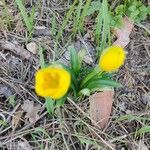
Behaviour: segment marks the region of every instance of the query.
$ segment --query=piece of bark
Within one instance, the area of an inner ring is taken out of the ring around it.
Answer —
[[[25,49],[18,45],[10,42],[9,41],[5,41],[1,40],[0,43],[0,47],[1,49],[5,49],[10,51],[18,55],[24,59],[25,59],[29,60],[31,57],[31,53]]]
[[[101,129],[104,129],[108,123],[110,117],[112,106],[114,92],[111,90],[109,91],[105,91],[96,93],[91,96],[90,95],[89,101],[90,99],[90,115],[92,119],[96,122]]]
[[[114,32],[117,38],[117,39],[113,44],[113,45],[117,45],[123,47],[123,48],[128,45],[129,41],[130,43],[130,38],[129,37],[134,26],[133,20],[132,22],[128,17],[125,17],[123,20],[123,26],[120,28],[118,28],[114,29]]]

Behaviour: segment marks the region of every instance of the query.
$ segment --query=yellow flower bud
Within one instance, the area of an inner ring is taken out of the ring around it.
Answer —
[[[38,95],[44,97],[50,97],[56,100],[62,98],[67,92],[69,88],[71,81],[71,77],[69,73],[65,69],[61,68],[52,67],[50,68],[44,68],[37,71],[35,75],[35,90]]]
[[[102,52],[99,62],[99,67],[104,71],[110,72],[115,71],[121,67],[124,63],[126,57],[125,52],[123,48],[119,46],[112,46],[107,48]]]

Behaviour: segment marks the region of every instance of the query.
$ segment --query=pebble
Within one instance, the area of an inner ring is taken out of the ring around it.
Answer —
[[[34,54],[38,53],[37,52],[38,47],[36,43],[34,42],[30,42],[32,43],[28,43],[26,47],[28,51],[29,51]]]

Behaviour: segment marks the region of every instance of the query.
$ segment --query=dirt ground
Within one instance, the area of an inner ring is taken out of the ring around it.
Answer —
[[[63,150],[67,149],[74,150],[97,150],[100,144],[100,149],[132,150],[148,150],[150,147],[150,133],[147,133],[140,135],[137,132],[141,127],[150,125],[150,46],[150,35],[142,28],[135,25],[134,29],[130,37],[132,39],[127,47],[126,46],[127,58],[125,64],[115,76],[114,78],[124,85],[123,87],[115,90],[115,94],[111,118],[107,127],[103,131],[91,124],[90,120],[86,116],[89,112],[89,99],[87,98],[75,103],[68,101],[60,111],[56,112],[57,116],[51,116],[45,111],[43,99],[37,96],[34,90],[34,73],[39,67],[39,57],[38,53],[34,54],[28,51],[26,47],[26,40],[25,36],[26,30],[16,8],[13,3],[9,3],[9,6],[15,19],[14,23],[10,31],[5,28],[6,27],[0,29],[0,120],[6,120],[7,124],[5,125],[0,122],[0,149],[13,150],[17,150],[17,146],[21,148],[19,150],[41,149],[46,150]],[[32,42],[39,43],[45,48],[45,58],[47,62],[53,61],[54,52],[54,46],[55,42],[47,30],[50,30],[47,16],[39,17],[36,21],[36,26],[45,26],[46,28],[37,31],[33,37]],[[23,103],[28,100],[33,101],[35,105],[40,105],[41,109],[38,113],[38,118],[34,124],[30,122],[22,108]],[[62,45],[62,51],[58,53],[56,59],[67,59],[61,56],[66,50],[61,43],[59,49]],[[150,29],[150,21],[148,18],[143,24],[145,27]],[[58,14],[62,12],[61,8],[60,10],[56,10]],[[87,38],[85,42],[91,42]],[[43,8],[43,12],[48,10]],[[127,117],[120,118],[125,115]],[[62,16],[57,16],[61,19]]]

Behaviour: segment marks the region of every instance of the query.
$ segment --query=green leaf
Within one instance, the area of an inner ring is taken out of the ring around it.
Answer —
[[[75,12],[76,16],[74,18],[73,31],[76,35],[76,33],[79,29],[80,31],[79,26],[80,20],[82,7],[83,3],[83,2],[84,1],[80,0],[78,6],[76,10],[76,14]]]
[[[101,148],[99,144],[98,144],[96,140],[89,138],[84,137],[86,136],[81,136],[77,134],[76,135],[76,136],[82,144],[93,145],[94,145],[94,147],[98,150],[102,149]]]
[[[48,133],[45,129],[41,127],[39,127],[35,128],[35,130],[31,133],[33,134],[37,134],[41,132],[42,134],[46,135],[49,140],[51,140],[51,138]]]
[[[52,20],[52,25],[51,29],[52,35],[56,35],[56,27],[57,29],[56,17],[57,16],[53,15]]]
[[[32,8],[29,18],[30,23],[33,29],[34,24],[34,20],[35,12],[35,7],[33,5]]]
[[[131,121],[136,119],[136,116],[129,114],[128,115],[124,115],[119,117],[120,118],[116,118],[116,121],[123,121],[128,120],[126,121]]]
[[[137,8],[136,6],[132,5],[128,8],[128,11],[134,12]]]
[[[91,4],[87,12],[87,16],[92,15],[95,11],[99,11],[101,6],[101,2],[99,1],[93,1],[95,2],[91,2]]]
[[[150,6],[146,7],[148,8],[148,15],[150,15]]]
[[[76,78],[74,74],[74,72],[72,72],[72,70],[67,66],[63,64],[61,64],[65,70],[66,69],[71,75],[71,87],[73,90],[73,91],[77,93],[78,89],[78,84],[77,86]]]
[[[31,33],[33,29],[33,16],[32,16],[32,20],[31,19],[30,17],[29,18],[25,8],[22,2],[22,0],[15,0],[16,3],[21,13],[22,16],[25,23],[25,24],[29,32]],[[31,14],[32,14],[32,13]],[[31,22],[32,21],[32,22]]]
[[[68,49],[70,51],[70,55],[71,67],[72,70],[76,76],[78,75],[80,68],[78,56],[76,49],[75,50],[74,46],[69,46]]]
[[[83,30],[85,18],[87,14],[89,7],[91,3],[91,0],[86,0],[85,3],[85,4],[83,8],[81,16],[80,15],[79,28],[82,32]]]
[[[65,96],[58,100],[56,100],[56,103],[55,107],[59,107],[63,106],[67,99],[67,93]]]
[[[111,21],[111,26],[113,27],[117,27],[118,28],[122,27],[123,23],[123,16],[121,15],[117,15],[116,17],[115,15]]]
[[[13,107],[15,107],[16,103],[14,94],[13,96],[12,94],[9,98],[9,104]]]
[[[39,45],[39,50],[40,60],[40,64],[41,68],[43,68],[47,65],[45,65],[44,54],[43,56],[44,49],[40,46]]]
[[[87,88],[82,89],[79,93],[79,96],[81,94],[86,96],[90,96],[91,91]]]
[[[143,134],[148,132],[149,134],[150,132],[150,126],[145,126],[140,129],[138,131],[139,134]]]
[[[66,27],[69,20],[72,16],[73,11],[74,13],[75,5],[77,4],[78,0],[74,0],[73,4],[70,6],[69,10],[66,15],[64,19],[63,20],[62,25],[61,25],[56,37],[57,41],[62,37],[62,34],[65,28]]]
[[[103,72],[100,71],[100,68],[98,66],[94,68],[91,73],[90,73],[85,77],[81,83],[80,87],[82,88],[86,83],[87,82],[95,76]]]
[[[117,6],[115,10],[116,14],[120,14],[119,15],[123,14],[124,10],[124,5],[120,5],[118,6]]]
[[[86,53],[85,49],[81,49],[78,54],[78,60],[79,64],[77,65],[79,65],[78,68],[81,68],[83,60],[84,60]]]
[[[102,37],[101,47],[100,51],[102,52],[106,46],[107,40],[108,38],[108,41],[110,41],[110,36],[109,38],[110,32],[110,13],[108,9],[108,1],[107,0],[103,0],[102,7],[102,12],[103,22]],[[107,43],[111,44],[109,42]]]
[[[47,110],[49,114],[53,114],[54,113],[54,109],[55,101],[53,100],[51,99],[53,98],[47,97],[45,99],[45,105]]]
[[[0,126],[7,126],[7,122],[3,120],[0,120]]]
[[[87,88],[91,90],[97,88],[102,88],[102,86],[105,87],[103,86],[108,87],[119,87],[123,86],[119,83],[115,81],[107,79],[108,80],[105,80],[101,78],[100,79],[96,79],[89,82],[87,86],[84,88]]]
[[[98,46],[99,48],[100,46],[100,37],[102,30],[103,23],[103,19],[101,15],[103,15],[101,13],[102,7],[99,11],[99,13],[95,20],[96,23],[95,28],[95,39]],[[99,54],[99,51],[98,52]]]

